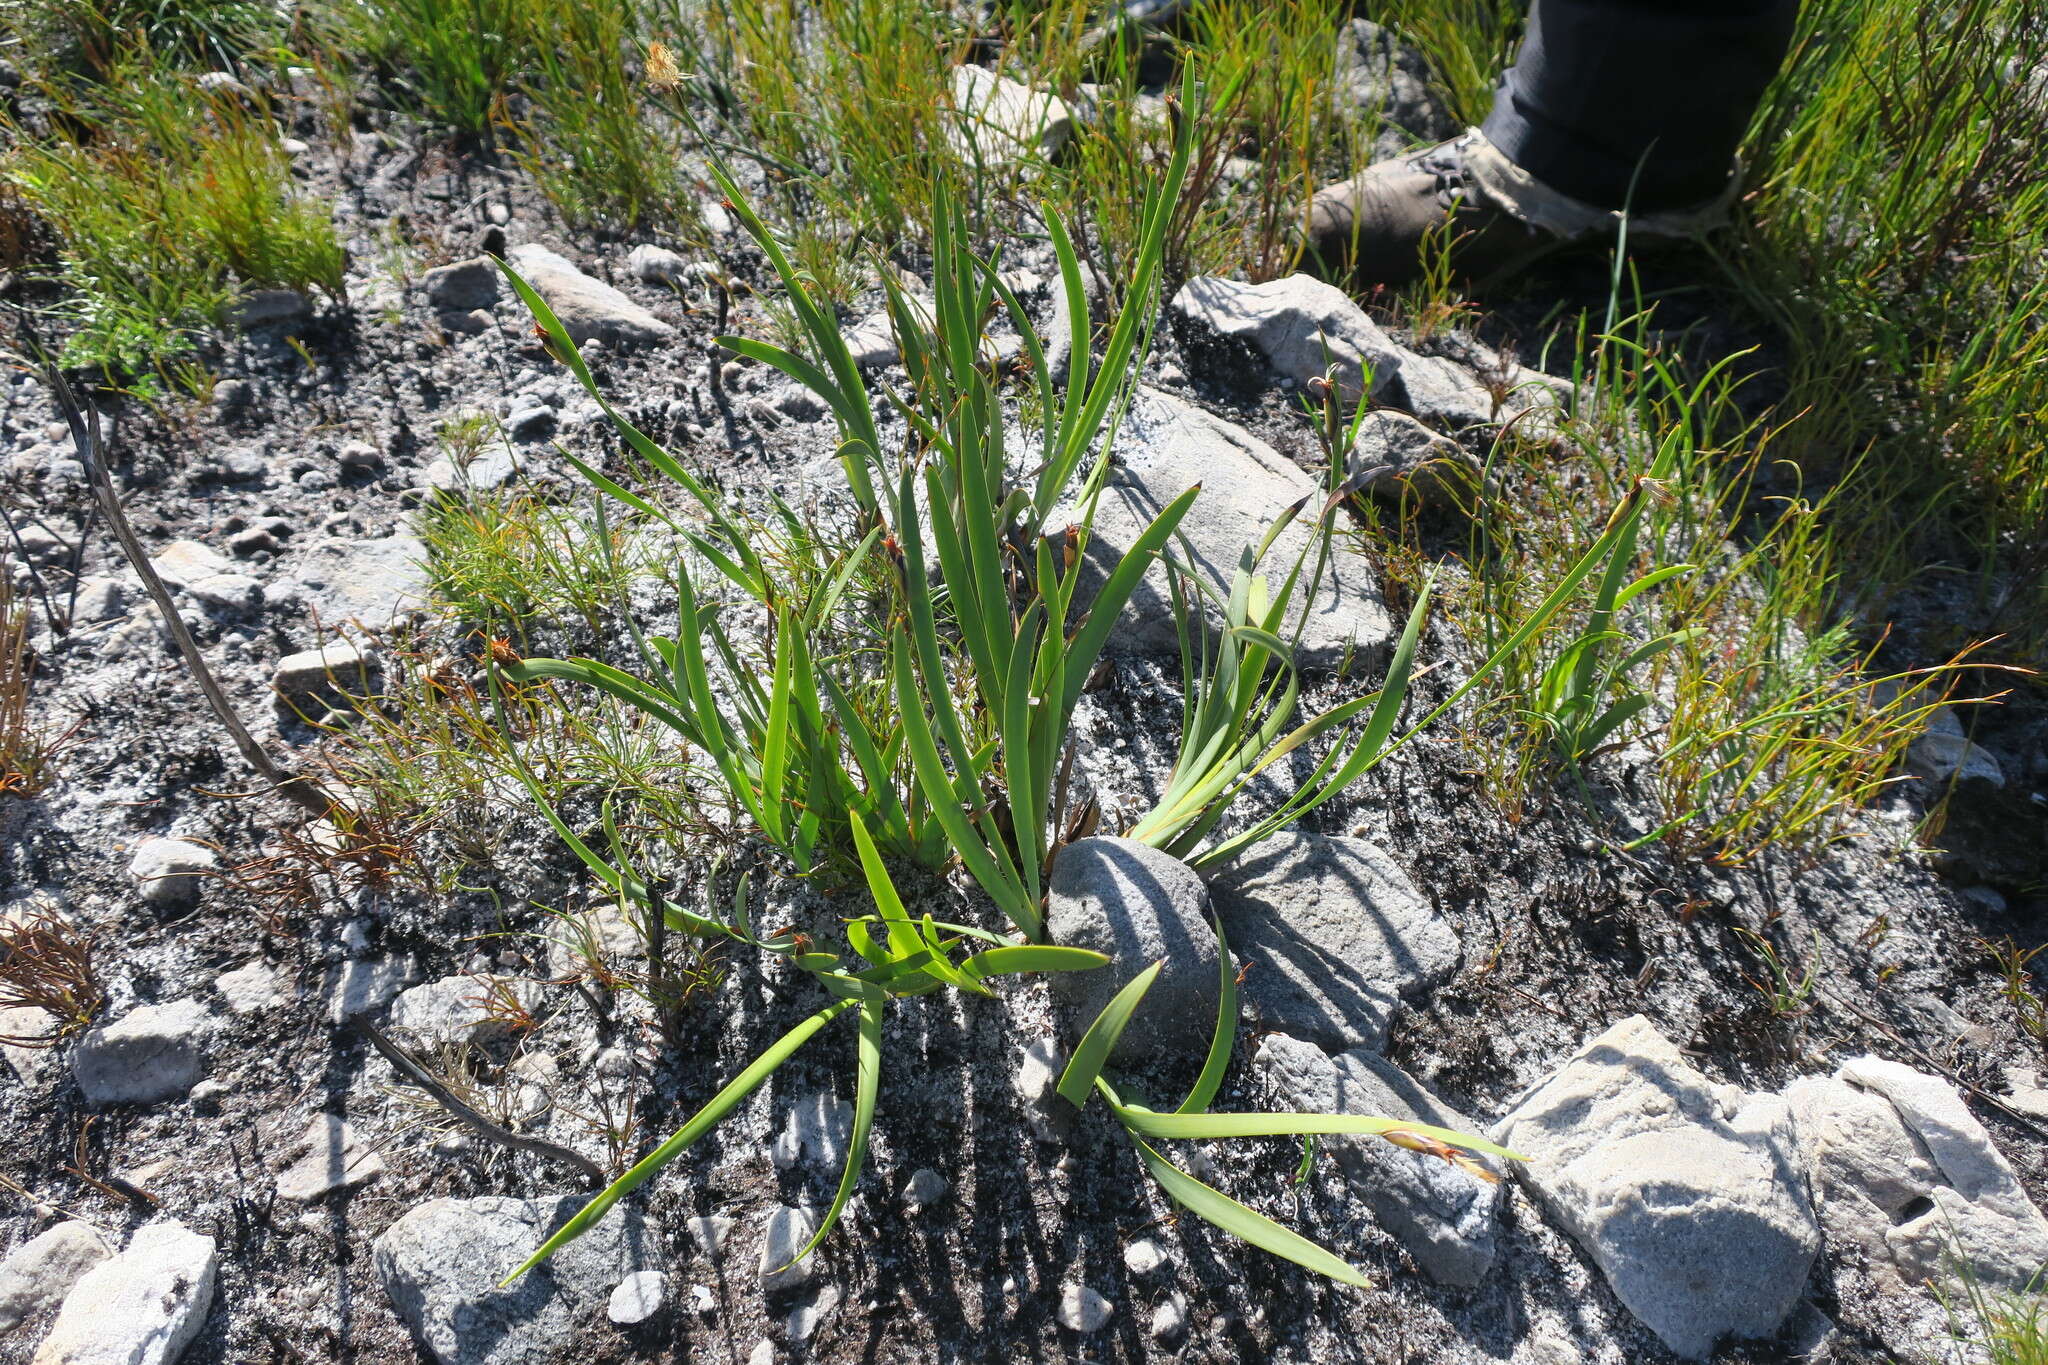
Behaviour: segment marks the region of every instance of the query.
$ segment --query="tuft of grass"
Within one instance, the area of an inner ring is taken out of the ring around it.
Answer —
[[[193,352],[246,288],[288,288],[343,296],[345,256],[325,204],[297,192],[276,125],[260,105],[251,109],[233,92],[208,92],[164,66],[146,48],[130,51],[105,86],[43,88],[64,114],[43,137],[15,123],[7,130],[20,141],[5,163],[5,177],[61,238],[58,280],[68,290],[59,315],[71,328],[62,363],[143,376]]]
[[[1990,956],[2001,976],[2000,993],[2013,1009],[2016,1022],[2027,1035],[2039,1041],[2048,1042],[2048,996],[2035,982],[2032,969],[2033,960],[2048,948],[2048,943],[2023,950],[2011,936],[1999,940],[1979,939],[1980,945]]]
[[[64,738],[53,736],[34,713],[31,703],[36,657],[30,638],[31,605],[17,597],[8,575],[0,569],[0,797],[30,797],[46,789],[55,776],[55,760]]]
[[[532,112],[517,125],[522,137],[517,159],[570,222],[620,228],[649,225],[669,235],[700,239],[705,234],[697,210],[697,187],[686,172],[681,128],[649,106],[636,72],[642,21],[640,0],[585,0],[561,7],[548,27],[548,41],[538,44],[524,89]]]
[[[0,920],[0,1009],[37,1009],[49,1017],[50,1027],[25,1034],[0,1038],[6,1045],[33,1048],[50,1047],[87,1026],[105,1002],[105,992],[92,960],[92,941],[59,915],[39,911],[20,919]]]
[[[619,529],[599,513],[579,514],[528,486],[434,499],[419,517],[419,534],[429,548],[436,601],[450,608],[461,621],[492,635],[523,639],[535,623],[573,618],[595,636],[604,633],[606,615],[625,598],[634,582],[650,570],[654,546],[632,528]]]
[[[2048,137],[2048,93],[2034,76],[2048,60],[2048,34],[2029,0],[1973,0],[1936,12],[1896,0],[1822,0],[1802,7],[1795,48],[1751,130],[1752,218],[1725,263],[1742,294],[1781,330],[1788,343],[1789,404],[1812,407],[1791,433],[1797,455],[1824,470],[1858,456],[1838,500],[1839,535],[1874,590],[1855,595],[1867,600],[1946,559],[1976,578],[1976,616],[1959,628],[2015,636],[2003,649],[2024,659],[2048,646],[2048,473],[2038,426],[2048,401],[2048,181],[2040,175],[2038,149]],[[1983,34],[1984,41],[1955,42],[1957,33]]]
[[[237,71],[248,52],[270,48],[282,34],[278,10],[255,0],[21,0],[0,22],[0,28],[16,39],[25,51],[99,79],[117,78],[127,51],[140,44],[182,66]]]
[[[1966,1261],[1956,1264],[1956,1278],[1961,1284],[1960,1307],[1950,1292],[1937,1290],[1948,1317],[1951,1337],[1958,1345],[1972,1348],[1990,1365],[2048,1365],[2048,1297],[2041,1274],[2017,1292],[2001,1293],[1984,1286]]]
[[[526,0],[368,0],[339,8],[333,38],[346,52],[359,53],[402,101],[441,126],[478,140],[487,140],[503,111],[503,102],[546,34],[549,20],[562,17],[563,5],[534,4]]]

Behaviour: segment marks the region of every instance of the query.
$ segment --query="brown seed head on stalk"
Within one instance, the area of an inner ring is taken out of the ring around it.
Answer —
[[[681,84],[682,74],[672,49],[658,39],[649,43],[645,62],[644,73],[647,86],[659,93],[667,93]]]

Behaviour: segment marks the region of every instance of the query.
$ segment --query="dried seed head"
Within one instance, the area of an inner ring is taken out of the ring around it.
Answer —
[[[682,74],[672,49],[657,40],[650,42],[646,56],[644,73],[646,82],[651,89],[664,94],[681,84]]]

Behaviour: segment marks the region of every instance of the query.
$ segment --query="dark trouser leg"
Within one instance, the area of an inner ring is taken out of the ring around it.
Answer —
[[[1711,198],[1725,186],[1735,151],[1756,105],[1785,55],[1793,29],[1798,0],[1535,0],[1517,63],[1504,74],[1483,132],[1514,164],[1559,191],[1604,209],[1629,205],[1642,213],[1686,207]]]

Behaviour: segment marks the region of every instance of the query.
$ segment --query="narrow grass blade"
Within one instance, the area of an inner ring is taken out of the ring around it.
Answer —
[[[659,721],[699,747],[708,747],[699,726],[670,704],[676,700],[643,681],[599,661],[581,658],[565,660],[531,657],[516,663],[502,666],[505,676],[522,683],[545,679],[574,682],[592,687],[614,696]]]
[[[1107,965],[1110,960],[1108,956],[1091,950],[1055,945],[1015,945],[988,949],[970,956],[961,963],[962,970],[981,977],[1009,974],[1091,970]]]
[[[1202,1070],[1189,1094],[1177,1112],[1181,1114],[1199,1114],[1205,1112],[1220,1089],[1232,1055],[1238,1015],[1236,976],[1221,921],[1214,921],[1220,969],[1219,1005],[1210,1048]]]
[[[502,1289],[594,1225],[611,1207],[688,1149],[792,1056],[807,1040],[855,1003],[847,999],[831,1003],[792,1028],[722,1089],[679,1130],[579,1210],[536,1251],[499,1284]]]
[[[1375,1116],[1299,1113],[1244,1113],[1240,1114],[1162,1113],[1118,1104],[1116,1111],[1120,1120],[1136,1134],[1160,1140],[1204,1140],[1312,1134],[1346,1134],[1377,1135],[1396,1130],[1414,1132],[1465,1149],[1520,1162],[1525,1158],[1484,1138],[1418,1122]]]

